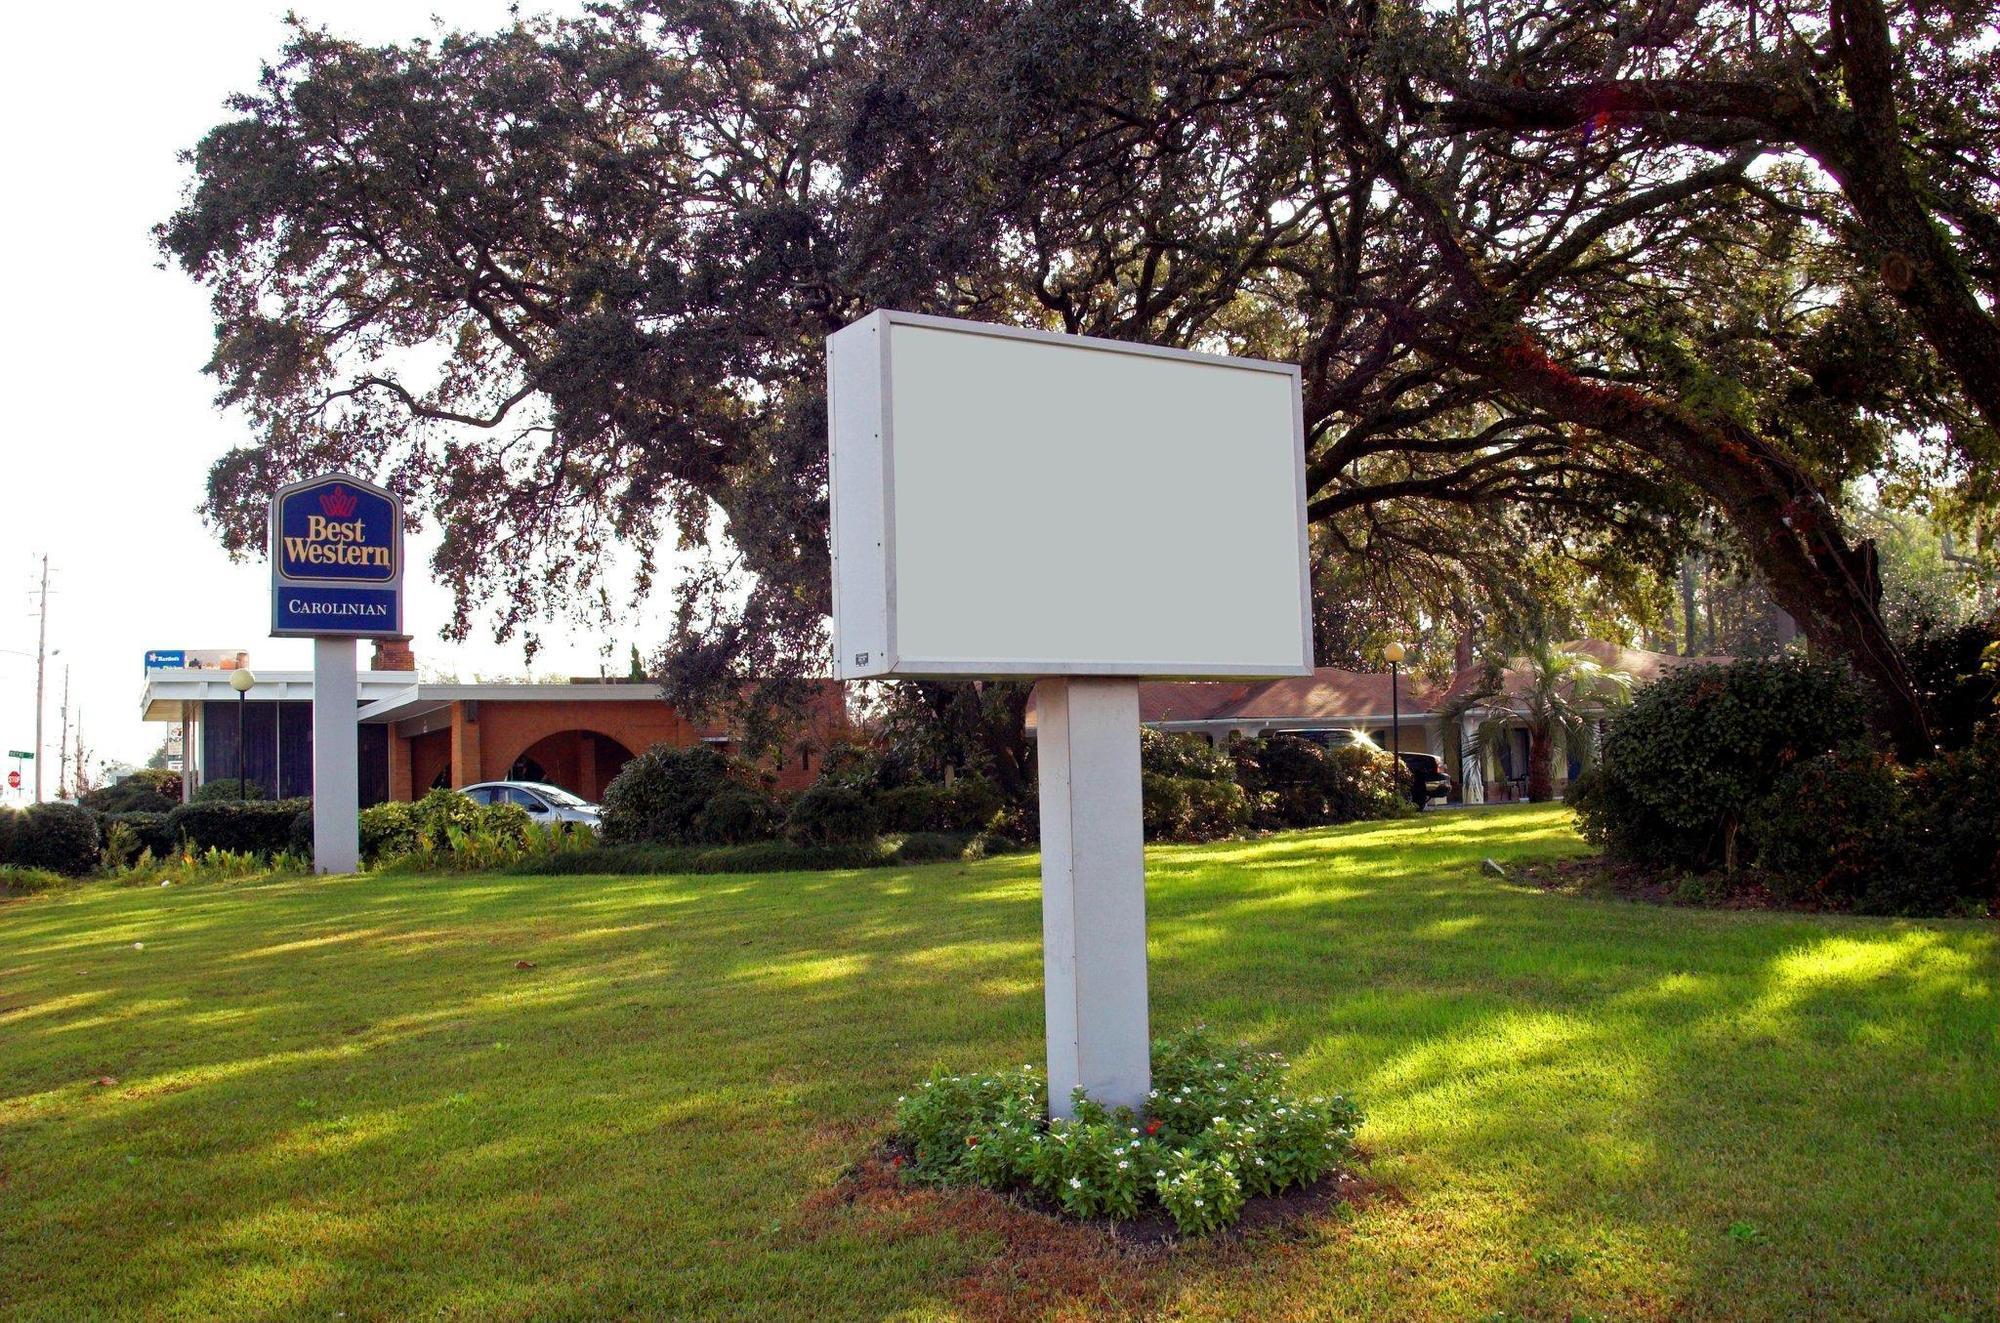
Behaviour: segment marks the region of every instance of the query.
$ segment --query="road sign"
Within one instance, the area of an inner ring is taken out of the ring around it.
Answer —
[[[827,343],[835,666],[838,677],[1034,677],[1042,866],[1045,1019],[1050,1111],[1067,1118],[1077,1087],[1098,1103],[1145,1109],[1150,1083],[1139,725],[1141,678],[1308,676],[1313,664],[1300,374],[1293,366],[881,310],[835,333]]]
[[[32,752],[15,750],[9,752],[7,756],[12,759],[28,761],[33,761],[36,755]]]
[[[22,778],[21,773],[17,770],[10,770],[7,776],[7,782],[9,787],[13,789],[19,789],[22,784]]]

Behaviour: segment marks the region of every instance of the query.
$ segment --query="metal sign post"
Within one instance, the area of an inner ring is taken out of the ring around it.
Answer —
[[[400,500],[389,491],[346,474],[333,474],[284,486],[271,498],[270,519],[274,637],[308,637],[314,639],[313,768],[314,867],[319,873],[349,873],[358,869],[358,685],[355,639],[402,637],[403,516]]]

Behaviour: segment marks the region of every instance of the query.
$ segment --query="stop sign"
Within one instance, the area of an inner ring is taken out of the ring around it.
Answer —
[[[15,789],[21,788],[22,780],[21,773],[17,770],[12,770],[8,773],[7,782],[9,787]]]

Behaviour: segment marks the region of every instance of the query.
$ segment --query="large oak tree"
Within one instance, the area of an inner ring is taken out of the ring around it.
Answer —
[[[1348,585],[1362,578],[1440,613],[1521,589],[1520,566],[1569,562],[1614,583],[1670,552],[1698,510],[1715,511],[1813,639],[1853,660],[1906,753],[1925,747],[1924,714],[1872,602],[1866,556],[1844,537],[1834,499],[1842,484],[1919,451],[1947,470],[1991,455],[1990,415],[1927,319],[1915,255],[1877,245],[1802,139],[1721,131],[1690,110],[1640,111],[1578,88],[1676,80],[1715,53],[1723,6],[1645,16],[1591,0],[1426,10],[1266,5],[936,2],[834,11],[683,0],[374,50],[308,28],[191,156],[195,184],[160,241],[214,292],[222,399],[249,412],[261,437],[211,474],[209,510],[233,548],[254,546],[257,501],[276,481],[331,462],[357,464],[399,485],[447,531],[435,568],[459,590],[461,629],[478,603],[497,601],[503,630],[591,600],[608,546],[633,546],[646,570],[670,537],[713,553],[682,589],[669,687],[693,700],[730,690],[741,674],[797,675],[818,665],[825,602],[822,339],[870,306],[897,306],[1283,357],[1305,369],[1315,545]],[[1991,216],[1991,140],[1960,132],[1921,193],[1972,245]],[[1842,92],[1852,19],[1794,22],[1776,43]],[[1920,42],[1923,58],[1892,58],[1884,96],[1943,116],[1915,74],[1947,67],[1976,103],[1961,44]],[[1594,107],[1568,118],[1529,93]]]

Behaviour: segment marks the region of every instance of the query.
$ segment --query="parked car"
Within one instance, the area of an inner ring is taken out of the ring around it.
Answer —
[[[1290,735],[1308,740],[1330,750],[1348,747],[1359,747],[1388,752],[1364,731],[1340,727],[1275,730],[1269,733]]]
[[[584,826],[595,832],[600,826],[600,808],[559,787],[540,782],[499,781],[474,784],[463,788],[462,792],[479,804],[511,803],[524,809],[533,821],[543,825],[571,824]]]
[[[1441,758],[1430,753],[1404,752],[1401,757],[1412,778],[1410,792],[1411,799],[1420,809],[1434,802],[1442,802],[1448,799],[1452,785],[1451,779],[1442,769]]]

